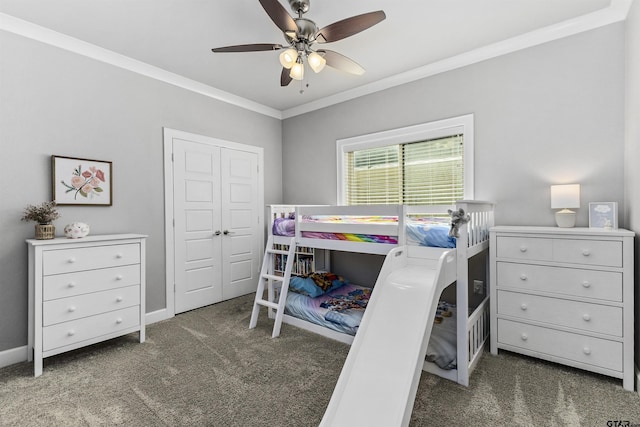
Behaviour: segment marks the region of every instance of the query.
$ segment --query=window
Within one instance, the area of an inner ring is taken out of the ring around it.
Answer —
[[[424,204],[453,204],[459,199],[473,199],[473,115],[461,117],[341,140],[337,141],[338,153],[338,203],[348,205],[391,204],[407,204],[411,205]]]

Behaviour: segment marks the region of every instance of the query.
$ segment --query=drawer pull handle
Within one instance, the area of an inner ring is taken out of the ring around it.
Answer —
[[[584,288],[589,288],[591,285],[589,281],[584,281],[583,280],[582,285]]]
[[[118,296],[116,299],[117,302],[121,302],[123,301],[123,297],[122,296]]]
[[[72,336],[75,335],[75,331],[73,330],[69,330],[67,334],[68,336]]]
[[[525,274],[521,274],[520,277],[520,278],[522,281],[526,281],[527,280],[527,276]]]
[[[586,345],[583,349],[583,353],[586,355],[590,355],[591,353],[591,349],[588,347]]]
[[[76,262],[76,258],[74,257],[72,257],[68,259],[68,263],[74,263]]]
[[[68,285],[69,288],[74,288],[76,285],[76,283],[72,281],[73,282],[69,282]]]
[[[524,253],[525,252],[527,251],[527,247],[523,245],[523,246],[520,247],[520,251]]]
[[[523,311],[527,310],[527,304],[523,303],[523,305],[522,303],[520,307]]]
[[[122,323],[122,319],[121,318],[117,318],[116,321],[117,324],[121,324]]]
[[[591,255],[590,251],[588,249],[584,249],[582,252],[582,255],[586,257]]]
[[[69,312],[73,312],[76,311],[76,307],[74,306],[70,306],[68,309]]]
[[[123,279],[123,276],[120,274],[119,273],[116,277],[116,281],[117,280],[119,281]]]
[[[116,256],[116,258],[120,259],[123,258],[123,254],[121,253],[117,253]]]
[[[524,341],[526,341],[528,339],[528,335],[526,333],[522,333],[521,335],[521,339]]]
[[[586,313],[582,316],[585,321],[590,321],[591,319],[590,315],[587,313]]]

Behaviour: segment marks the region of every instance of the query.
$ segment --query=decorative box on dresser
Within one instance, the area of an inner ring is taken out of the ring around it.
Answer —
[[[145,236],[137,234],[118,234],[89,236],[78,239],[58,238],[47,240],[27,239],[29,258],[28,359],[34,361],[34,376],[42,375],[43,358],[137,331],[141,344],[145,339]]]
[[[622,379],[624,389],[634,391],[634,279],[633,232],[620,229],[567,228],[520,226],[496,226],[490,230],[491,354],[497,354],[499,348]]]

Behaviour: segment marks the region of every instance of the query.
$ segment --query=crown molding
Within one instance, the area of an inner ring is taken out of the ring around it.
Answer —
[[[282,119],[281,111],[232,94],[168,71],[78,39],[0,12],[0,29],[9,32],[56,47],[148,77],[239,107],[278,119]]]
[[[281,111],[215,88],[168,71],[100,47],[0,12],[0,30],[9,32],[66,50],[158,80],[229,104],[281,120],[303,114],[380,91],[429,77],[469,65],[555,40],[598,28],[625,20],[627,16],[633,0],[612,0],[609,7],[474,50],[368,84],[292,108]]]
[[[283,111],[283,119],[293,117],[390,88],[408,83],[500,56],[555,40],[563,38],[625,20],[633,0],[612,0],[609,7],[524,34],[452,57],[371,83]]]

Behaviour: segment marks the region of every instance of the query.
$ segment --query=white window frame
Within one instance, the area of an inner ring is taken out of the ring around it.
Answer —
[[[346,197],[347,187],[343,169],[344,154],[353,151],[428,140],[463,134],[464,138],[464,200],[474,200],[474,117],[472,113],[462,116],[406,127],[337,140],[337,200],[339,205],[346,205]]]

